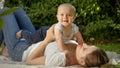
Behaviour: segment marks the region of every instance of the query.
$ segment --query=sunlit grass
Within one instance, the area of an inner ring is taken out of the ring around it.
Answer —
[[[120,54],[120,43],[110,43],[104,44],[103,44],[98,43],[93,45],[97,45],[95,46],[102,48],[103,50],[108,51],[116,52]],[[120,68],[120,63],[115,66],[109,67],[112,68]],[[1,46],[0,48],[1,50]]]
[[[109,43],[105,44],[97,44],[95,45],[105,50],[106,51],[112,51],[116,52],[120,54],[120,43]]]
[[[119,53],[120,55],[120,43],[108,43],[106,44],[95,44],[96,46],[101,48],[106,51],[110,51]],[[115,66],[112,68],[120,68],[120,63]]]

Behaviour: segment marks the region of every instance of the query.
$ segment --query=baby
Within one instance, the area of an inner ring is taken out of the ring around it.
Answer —
[[[75,7],[69,3],[65,3],[63,4],[62,4],[58,7],[57,12],[57,17],[58,23],[56,24],[55,25],[54,31],[55,35],[55,39],[57,43],[59,51],[60,50],[61,51],[65,51],[66,49],[64,45],[66,43],[71,40],[76,39],[76,40],[78,44],[78,45],[82,46],[84,42],[80,32],[79,31],[79,27],[72,22],[76,19],[76,15],[77,16]]]
[[[79,27],[72,22],[76,19],[77,13],[76,15],[76,10],[74,6],[68,3],[63,3],[65,4],[62,4],[58,7],[57,12],[57,16],[56,14],[58,22],[58,23],[55,24],[54,32],[56,43],[57,41],[58,49],[61,51],[65,51],[66,50],[66,46],[65,48],[64,44],[69,42],[69,41],[74,39],[75,40],[77,41],[78,45],[82,46],[84,42],[80,32],[79,31]],[[21,31],[20,31],[16,33],[16,37],[19,38],[21,37]]]

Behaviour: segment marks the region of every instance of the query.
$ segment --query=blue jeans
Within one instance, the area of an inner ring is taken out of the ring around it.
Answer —
[[[0,32],[0,47],[3,41],[3,33],[1,29]]]
[[[24,41],[30,44],[36,43],[40,41],[44,40],[44,39],[46,35],[46,30],[50,27],[48,26],[44,26],[42,27],[35,32],[31,32],[27,30],[22,30],[22,34],[21,32],[22,37],[20,39],[22,40],[26,40]]]
[[[6,15],[2,17],[4,23],[3,30],[3,34],[5,43],[8,50],[8,52],[10,56],[12,59],[12,60],[17,61],[21,61],[22,59],[23,52],[32,44],[27,43],[26,40],[25,38],[25,40],[17,39],[16,36],[16,32],[17,32],[22,29],[26,30],[32,33],[35,33],[36,31],[31,21],[25,12],[22,8],[18,8],[17,11],[10,14]],[[6,8],[3,9],[8,10]],[[47,30],[42,30],[45,31]]]

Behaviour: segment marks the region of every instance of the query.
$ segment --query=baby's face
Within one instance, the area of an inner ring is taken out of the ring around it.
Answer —
[[[69,26],[75,19],[76,18],[75,11],[69,7],[67,6],[62,6],[58,8],[57,17],[58,21],[65,27]]]

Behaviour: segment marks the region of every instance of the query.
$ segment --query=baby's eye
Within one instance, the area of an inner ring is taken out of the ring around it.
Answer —
[[[60,14],[60,16],[64,16],[64,14]]]
[[[70,13],[68,16],[72,16]]]
[[[66,16],[73,17],[73,16],[74,15],[70,14]]]

